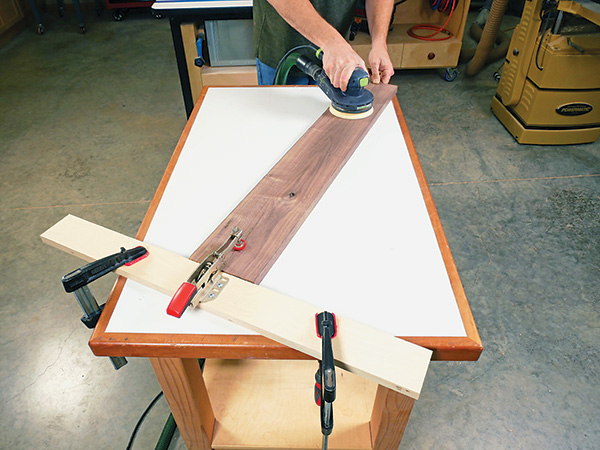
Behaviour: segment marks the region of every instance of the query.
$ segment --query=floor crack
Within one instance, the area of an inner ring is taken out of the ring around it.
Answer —
[[[57,355],[53,362],[46,366],[42,373],[36,376],[34,380],[30,383],[24,387],[17,393],[11,397],[9,401],[11,401],[19,397],[27,390],[38,382],[48,371],[52,367],[57,363],[62,354],[64,347],[66,343],[76,331],[76,329],[72,329],[74,330],[63,340],[61,344]]]

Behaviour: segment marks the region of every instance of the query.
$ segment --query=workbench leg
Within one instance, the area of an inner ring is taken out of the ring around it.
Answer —
[[[415,400],[385,387],[379,385],[377,389],[371,420],[371,430],[373,442],[373,450],[395,450],[399,447],[402,437],[407,425]]]
[[[210,402],[198,360],[194,359],[162,358],[149,358],[179,430],[188,450],[211,450],[211,445],[215,419]]]
[[[181,29],[182,39],[184,51],[184,55],[186,62],[188,73],[191,92],[191,97],[194,105],[200,96],[203,87],[202,76],[202,68],[195,65],[194,60],[197,55],[197,46],[196,42],[198,31],[197,27],[195,23],[181,23]]]
[[[171,31],[178,69],[186,113],[188,118],[190,117],[194,107],[194,102],[192,95],[190,81],[190,75],[188,71],[185,54],[185,50],[180,26],[182,22],[181,17],[176,16],[169,17]]]

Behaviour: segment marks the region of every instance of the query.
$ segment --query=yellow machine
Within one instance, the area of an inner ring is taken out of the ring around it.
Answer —
[[[497,91],[491,105],[492,111],[520,144],[560,145],[595,142],[600,134],[600,4],[587,0],[570,1],[540,0],[527,0],[520,22],[514,32]]]

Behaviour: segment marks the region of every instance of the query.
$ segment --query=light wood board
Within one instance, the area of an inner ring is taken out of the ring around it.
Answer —
[[[229,283],[217,299],[202,305],[202,309],[258,332],[276,341],[316,358],[321,356],[321,342],[315,333],[314,316],[322,310],[317,307],[248,282],[231,275]],[[418,398],[431,357],[431,351],[397,338],[392,335],[338,315],[338,336],[333,340],[334,356],[338,365],[356,374],[413,398]],[[88,260],[94,260],[115,252],[121,247],[131,248],[144,243],[70,215],[42,234],[42,240],[46,243]],[[115,271],[120,275],[134,279],[171,297],[193,270],[188,259],[173,253],[160,250],[153,246],[147,246],[149,257],[131,266],[123,266]],[[363,305],[365,314],[373,313],[367,305]]]

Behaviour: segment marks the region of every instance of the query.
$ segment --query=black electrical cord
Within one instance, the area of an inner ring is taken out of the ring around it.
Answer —
[[[138,431],[146,416],[155,405],[159,399],[163,396],[162,390],[152,401],[140,417],[133,431],[127,446],[125,450],[131,450]],[[170,415],[157,444],[157,448],[161,445],[168,444],[167,439],[170,443],[176,425],[171,413]],[[200,370],[204,371],[205,359],[198,359]]]
[[[163,392],[161,391],[152,401],[140,417],[132,433],[127,446],[125,450],[131,450],[136,436],[145,418],[150,411],[162,396]]]
[[[535,61],[536,66],[538,70],[543,71],[543,66],[540,65],[539,60],[540,51],[542,46],[542,42],[547,30],[549,29],[550,21],[555,18],[553,13],[556,7],[556,3],[551,0],[545,1],[541,10],[540,11],[540,17],[543,21],[543,29],[539,35],[539,40],[536,52]]]

